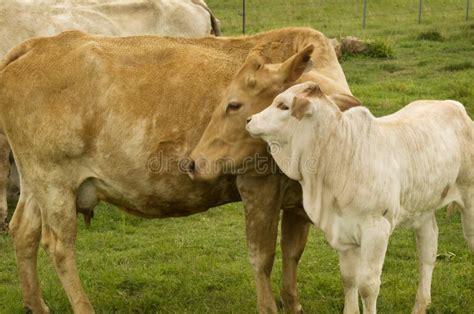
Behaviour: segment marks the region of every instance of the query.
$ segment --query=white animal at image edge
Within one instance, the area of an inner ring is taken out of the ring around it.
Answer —
[[[460,208],[465,239],[470,249],[474,251],[474,124],[461,103],[450,100],[443,101],[427,100],[415,101],[393,114],[379,118],[374,117],[367,108],[359,107],[342,112],[338,109],[340,98],[326,97],[315,83],[304,83],[295,86],[277,96],[271,106],[250,118],[246,127],[250,134],[280,148],[271,152],[282,171],[290,177],[299,181],[303,189],[304,208],[313,223],[322,229],[329,243],[338,251],[345,292],[345,312],[358,312],[357,292],[362,296],[365,313],[375,313],[381,272],[389,237],[394,228],[401,225],[416,230],[418,256],[420,261],[420,280],[413,313],[424,313],[431,301],[431,279],[436,256],[438,231],[434,213],[436,209],[455,202]],[[316,168],[307,169],[308,161]]]

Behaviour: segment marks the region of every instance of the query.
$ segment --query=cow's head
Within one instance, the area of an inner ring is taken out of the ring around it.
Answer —
[[[342,116],[342,111],[360,105],[360,101],[351,95],[343,94],[335,94],[328,96],[323,93],[318,85],[312,82],[306,82],[292,87],[277,96],[271,105],[264,110],[250,117],[247,121],[246,129],[253,137],[262,139],[270,145],[272,155],[283,172],[291,178],[297,180],[301,179],[299,160],[299,152],[312,145],[318,145],[320,139],[330,135],[333,128],[337,126],[337,122]]]
[[[253,170],[255,166],[255,158],[269,156],[266,150],[266,145],[263,141],[251,137],[245,129],[246,121],[249,116],[262,110],[272,103],[273,98],[282,91],[293,85],[307,69],[311,67],[311,55],[314,49],[314,45],[309,45],[282,63],[276,64],[267,63],[265,58],[260,52],[252,52],[247,58],[243,65],[234,77],[225,92],[223,100],[213,113],[211,120],[198,144],[190,156],[192,160],[189,166],[189,174],[193,177],[199,179],[212,179],[224,173],[235,174]]]

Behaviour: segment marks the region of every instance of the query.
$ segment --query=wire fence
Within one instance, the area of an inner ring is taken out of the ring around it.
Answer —
[[[334,33],[345,33],[349,31],[358,33],[368,31],[386,30],[391,26],[395,29],[415,27],[417,25],[429,27],[447,28],[470,25],[472,21],[471,12],[471,0],[433,0],[427,1],[417,0],[297,0],[276,1],[272,0],[207,0],[208,4],[222,22],[222,29],[225,34],[249,34],[278,27],[289,26],[309,26],[323,31],[328,30]]]

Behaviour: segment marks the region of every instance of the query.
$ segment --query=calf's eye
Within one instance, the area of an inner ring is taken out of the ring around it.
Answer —
[[[288,106],[283,103],[279,103],[277,106],[278,109],[283,110],[288,110],[289,108]]]
[[[230,111],[236,111],[241,108],[242,104],[238,102],[232,102],[228,103],[228,104],[226,108],[226,113],[228,113]]]

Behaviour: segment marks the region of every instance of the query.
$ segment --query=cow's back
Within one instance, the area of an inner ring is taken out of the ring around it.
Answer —
[[[91,181],[100,198],[146,216],[159,216],[184,215],[238,199],[234,178],[223,176],[212,182],[194,182],[188,177],[181,161],[187,158],[201,136],[215,108],[220,104],[227,86],[233,75],[253,48],[262,47],[274,63],[283,61],[310,42],[319,47],[314,57],[320,61],[317,67],[337,62],[333,51],[324,59],[328,45],[323,35],[311,29],[288,28],[243,38],[203,38],[199,39],[165,38],[150,36],[119,38],[110,38],[88,35],[78,32],[66,32],[54,37],[29,40],[13,49],[0,67],[0,120],[11,144],[22,178],[30,180],[41,177],[36,173],[26,173],[42,164],[61,176],[67,173],[67,178],[76,186],[87,180]]]
[[[55,37],[30,40],[18,46],[7,56],[0,72],[0,120],[13,150],[23,176],[33,177],[24,172],[44,162],[49,164],[57,162],[68,169],[68,174],[77,184],[88,178],[93,178],[104,199],[120,205],[127,199],[125,207],[132,211],[143,208],[155,209],[167,207],[170,211],[180,207],[185,212],[194,208],[201,210],[225,202],[236,200],[235,182],[223,177],[221,184],[193,183],[177,162],[187,156],[197,142],[234,71],[238,68],[244,55],[233,55],[222,49],[218,39],[180,40],[155,37],[106,38],[73,31]],[[163,216],[174,214],[163,212],[141,214]],[[127,193],[131,188],[140,191],[133,195]]]

